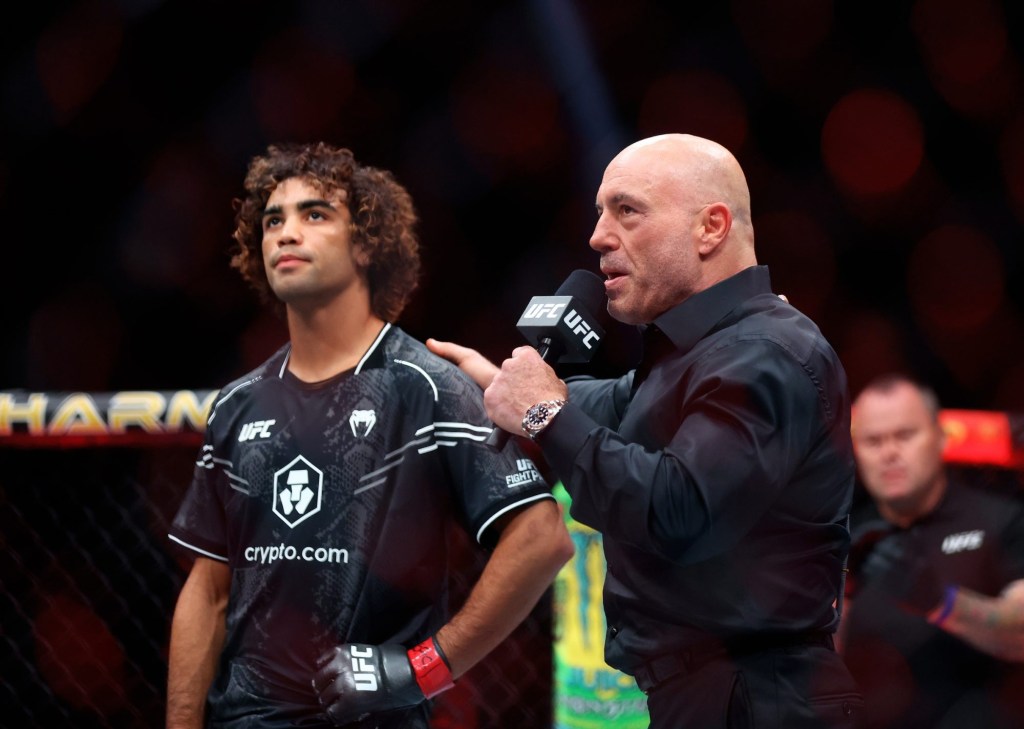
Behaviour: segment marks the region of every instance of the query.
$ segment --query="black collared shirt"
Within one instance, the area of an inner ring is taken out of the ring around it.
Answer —
[[[864,574],[850,573],[864,584],[848,604],[844,640],[844,658],[865,696],[866,726],[870,729],[950,729],[1020,727],[1024,711],[1024,665],[1007,663],[977,650],[964,641],[903,610]],[[1010,499],[978,487],[961,486],[954,478],[936,508],[906,529],[893,528],[884,538],[922,550],[940,581],[995,598],[1011,583],[1024,579],[1024,506],[1019,499]],[[873,502],[852,515],[853,535],[884,522]]]
[[[645,360],[638,369],[617,380],[576,379],[570,382],[570,401],[540,438],[542,450],[572,496],[572,516],[603,533],[608,569],[604,595],[608,626],[606,658],[610,665],[630,673],[646,660],[709,639],[741,640],[743,636],[836,630],[842,566],[850,543],[846,522],[852,498],[854,476],[846,376],[837,356],[813,322],[772,292],[767,267],[752,267],[696,295],[657,318],[645,339]],[[634,374],[647,376],[634,388]]]

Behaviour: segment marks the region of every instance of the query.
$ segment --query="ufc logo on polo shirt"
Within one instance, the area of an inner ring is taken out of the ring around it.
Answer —
[[[975,550],[981,547],[984,537],[984,531],[980,530],[976,530],[949,535],[943,540],[942,547],[943,554],[952,554],[964,551]]]

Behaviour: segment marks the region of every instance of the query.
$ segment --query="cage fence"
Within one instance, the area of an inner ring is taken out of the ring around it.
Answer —
[[[188,485],[212,391],[181,391],[174,393],[0,393],[0,727],[67,727],[127,729],[163,726],[169,629],[175,601],[189,566],[188,558],[168,541],[167,530]],[[550,728],[554,703],[551,590],[509,639],[436,701],[433,723],[437,729]],[[994,489],[1019,497],[1024,493],[1024,419],[1002,413],[943,411],[943,425],[950,437],[946,455],[951,467],[971,486]],[[463,602],[486,560],[482,551],[462,532],[452,532],[451,597],[453,610]]]
[[[165,407],[161,421],[138,413],[112,428],[114,397],[106,394],[46,395],[46,405],[35,415],[11,406],[28,403],[28,395],[0,393],[0,698],[0,727],[150,728],[164,724],[168,640],[173,609],[191,560],[167,538],[168,528],[189,483],[201,438],[202,414],[169,427]],[[547,595],[503,645],[459,680],[455,688],[437,698],[432,725],[439,728],[548,727],[551,721],[551,604]],[[450,598],[453,610],[463,602],[485,562],[485,555],[464,533],[452,530]],[[74,414],[60,409],[72,396],[78,399]],[[199,393],[195,401],[205,403],[208,393]]]

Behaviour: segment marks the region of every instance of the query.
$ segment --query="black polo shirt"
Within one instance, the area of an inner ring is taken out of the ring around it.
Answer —
[[[572,516],[603,533],[608,569],[604,595],[609,628],[605,655],[610,665],[632,674],[647,659],[713,638],[737,640],[744,636],[836,630],[838,619],[835,607],[850,536],[846,524],[854,482],[846,375],[835,353],[812,321],[771,292],[768,269],[752,266],[660,315],[645,334],[645,357],[637,371],[617,380],[571,380],[569,402],[540,438],[541,448],[573,497]]]
[[[897,607],[877,586],[856,575],[863,584],[849,604],[844,629],[844,659],[865,695],[866,727],[901,729],[997,727],[1020,727],[1024,718],[1024,670],[978,651],[962,640]],[[984,595],[997,596],[1009,583],[1024,578],[1024,503],[951,482],[937,508],[905,530],[896,528],[883,539],[909,541],[928,555],[930,565],[944,583],[959,585]],[[883,521],[871,502],[854,514],[853,533]]]

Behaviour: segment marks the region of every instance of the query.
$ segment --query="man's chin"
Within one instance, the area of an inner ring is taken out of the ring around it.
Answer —
[[[304,303],[309,303],[318,298],[318,292],[313,290],[309,287],[297,281],[291,281],[287,282],[278,282],[276,286],[271,287],[276,297],[286,305],[300,305]]]
[[[915,493],[903,484],[896,487],[890,487],[885,490],[882,495],[882,500],[898,511],[905,511],[914,507],[920,500],[920,495]]]
[[[610,316],[614,319],[622,323],[632,325],[638,325],[646,323],[637,312],[619,302],[609,300],[607,309]]]

